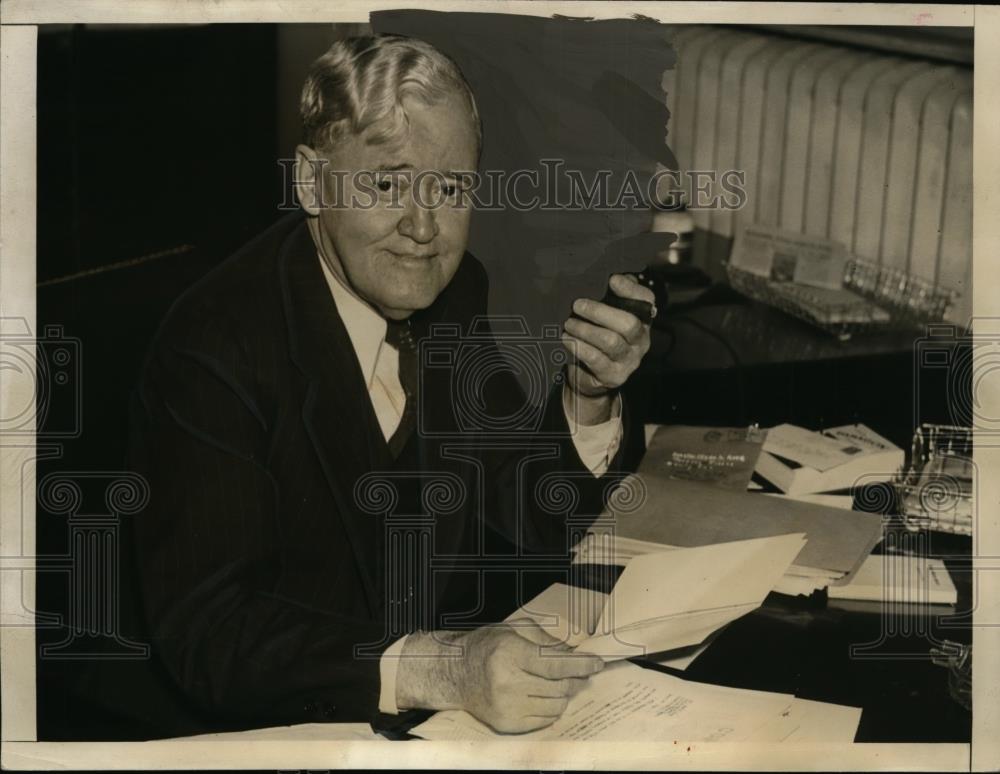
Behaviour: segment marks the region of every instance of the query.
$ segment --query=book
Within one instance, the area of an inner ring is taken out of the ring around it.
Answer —
[[[943,562],[939,559],[916,556],[892,555],[873,555],[867,558],[851,581],[845,585],[828,588],[829,599],[872,601],[889,603],[920,604],[939,604],[952,605],[957,603],[957,590]]]
[[[669,546],[690,547],[792,533],[806,533],[807,544],[794,563],[813,575],[838,578],[835,582],[845,582],[860,566],[881,536],[881,519],[880,515],[847,510],[785,498],[765,497],[758,493],[731,491],[701,483],[669,478],[664,475],[650,472],[626,477],[620,485],[621,492],[612,492],[605,513],[592,525],[591,532],[610,531],[598,537],[617,541],[621,538]]]
[[[870,483],[889,481],[903,465],[905,456],[904,451],[863,424],[847,425],[816,432],[790,424],[781,424],[769,430],[756,465],[755,472],[785,493],[800,495],[849,489],[859,482]]]
[[[639,467],[639,472],[660,472],[671,478],[700,482],[738,491],[746,490],[753,473],[767,432],[758,428],[710,427],[677,425],[660,426],[647,443],[647,450]]]

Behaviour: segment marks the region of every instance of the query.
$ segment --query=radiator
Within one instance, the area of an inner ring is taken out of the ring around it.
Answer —
[[[968,323],[971,313],[972,209],[972,114],[973,74],[969,68],[748,31],[706,26],[679,27],[672,38],[677,57],[676,68],[664,73],[663,88],[671,115],[667,138],[682,170],[744,170],[747,203],[740,211],[693,210],[696,227],[730,238],[743,224],[753,222],[838,240],[858,257],[904,270],[962,294],[949,316],[955,322]]]

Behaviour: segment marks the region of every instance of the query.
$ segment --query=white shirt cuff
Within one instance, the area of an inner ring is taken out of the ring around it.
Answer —
[[[379,711],[388,714],[399,714],[399,709],[396,703],[396,683],[398,666],[406,635],[393,643],[383,654],[380,660],[380,690]]]
[[[569,387],[564,387],[563,406],[572,440],[582,463],[594,476],[599,477],[605,474],[621,443],[622,430],[621,413],[622,407],[621,396],[616,394],[611,411],[611,418],[606,422],[594,425],[582,425],[576,422],[575,417],[571,417],[566,409],[565,392]]]

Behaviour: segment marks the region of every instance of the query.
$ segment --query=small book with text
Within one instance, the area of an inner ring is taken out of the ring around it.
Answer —
[[[903,450],[862,424],[847,425],[816,432],[790,424],[781,424],[769,430],[754,471],[786,494],[796,495],[845,490],[857,485],[889,481],[903,465],[905,456]]]

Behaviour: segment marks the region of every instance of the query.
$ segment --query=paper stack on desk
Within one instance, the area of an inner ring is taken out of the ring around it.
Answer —
[[[697,645],[719,628],[759,607],[806,543],[801,533],[640,555],[630,561],[609,595],[556,583],[506,619],[530,618],[559,640],[582,652],[597,654],[607,661],[634,657]]]
[[[590,684],[572,699],[564,713],[552,725],[526,734],[510,735],[497,733],[465,711],[440,711],[410,732],[425,739],[459,741],[497,739],[526,740],[584,740],[686,742],[811,742],[852,743],[860,720],[861,709],[798,699],[791,695],[730,688],[693,682],[624,662],[616,662],[590,678]]]
[[[954,605],[957,601],[957,590],[943,561],[922,556],[886,555],[873,555],[867,559],[849,584],[829,589],[828,595],[831,600],[851,600],[868,601],[897,606],[901,604],[925,605],[930,604]]]
[[[634,493],[620,498],[612,496],[606,511],[592,528],[593,537],[588,537],[577,549],[577,560],[601,564],[625,564],[634,556],[653,550],[664,550],[670,547],[691,547],[793,533],[805,533],[807,544],[775,587],[776,591],[789,594],[809,594],[820,588],[848,581],[881,537],[881,519],[878,515],[846,510],[813,503],[733,491],[647,472],[626,478],[622,485],[624,491]]]
[[[768,430],[762,451],[756,463],[756,472],[787,494],[806,494],[849,489],[859,483],[868,484],[890,480],[904,464],[904,451],[862,424],[848,425],[815,432],[789,424],[782,424]]]

